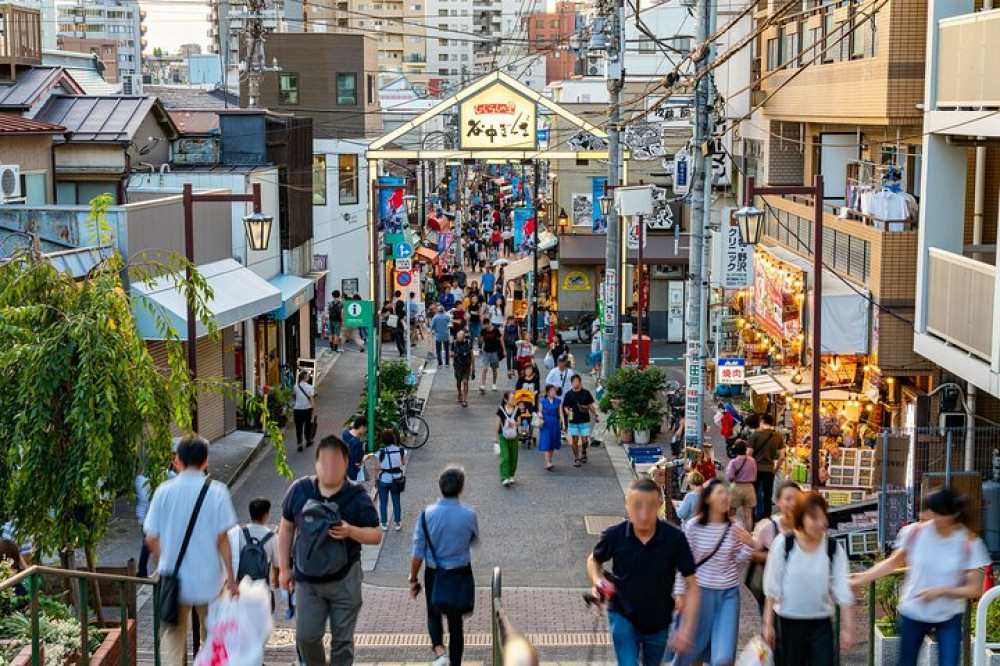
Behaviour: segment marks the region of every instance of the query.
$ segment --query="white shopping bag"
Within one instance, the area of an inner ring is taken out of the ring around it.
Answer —
[[[737,659],[735,666],[774,666],[773,655],[771,650],[760,636],[754,636],[750,640]]]
[[[264,648],[272,629],[271,598],[270,591],[265,581],[255,581],[245,578],[240,584],[240,594],[237,598],[226,593],[210,606],[206,624],[207,630],[206,640],[195,659],[194,666],[262,666],[264,658]]]

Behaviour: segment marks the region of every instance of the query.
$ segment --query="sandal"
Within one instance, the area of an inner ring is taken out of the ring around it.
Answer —
[[[553,465],[548,465],[545,467],[546,471],[551,472],[553,471],[555,466]]]
[[[581,465],[582,464],[580,459],[575,459],[573,464],[575,468],[576,467],[580,467]]]

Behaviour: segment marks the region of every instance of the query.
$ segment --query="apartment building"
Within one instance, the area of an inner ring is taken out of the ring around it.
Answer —
[[[59,50],[79,53],[92,54],[102,67],[101,74],[108,83],[118,83],[118,48],[117,41],[113,39],[93,39],[81,38],[63,35],[59,35],[56,39],[56,45]]]
[[[577,58],[575,53],[565,48],[569,40],[582,26],[581,3],[565,0],[558,0],[554,12],[542,12],[526,17],[529,54],[539,54],[545,61],[545,84],[570,78],[576,73],[575,69]]]
[[[473,31],[473,16],[475,9],[470,3],[459,0],[425,0],[427,30],[426,51],[428,82],[432,89],[441,93],[456,92],[471,79],[475,61],[475,46],[479,40],[468,37]]]
[[[145,16],[137,1],[123,0],[101,0],[97,2],[85,2],[81,0],[73,4],[60,6],[58,10],[59,35],[76,38],[114,41],[117,45],[118,65],[117,70],[122,93],[128,95],[142,94],[142,53],[145,45],[143,20]]]
[[[993,65],[1000,56],[1000,42],[995,38],[1000,27],[1000,10],[978,11],[983,3],[970,0],[932,0],[929,4],[930,17],[926,56],[926,81],[924,96],[922,199],[918,236],[916,302],[914,344],[916,351],[967,383],[966,395],[979,394],[979,412],[983,414],[984,402],[995,405],[1000,392],[1000,291],[997,280],[996,251],[1000,186],[1000,90]],[[992,416],[996,410],[985,411]]]

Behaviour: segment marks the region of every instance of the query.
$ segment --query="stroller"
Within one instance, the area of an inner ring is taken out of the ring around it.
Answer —
[[[516,406],[515,416],[518,433],[518,439],[522,447],[529,449],[534,448],[537,443],[534,427],[535,416],[537,412],[535,392],[528,389],[521,389],[515,392],[514,399]]]

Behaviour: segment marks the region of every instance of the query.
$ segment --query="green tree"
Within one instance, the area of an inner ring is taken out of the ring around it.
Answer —
[[[0,518],[13,518],[21,536],[31,537],[40,552],[60,551],[68,564],[73,549],[84,548],[93,567],[93,549],[107,530],[115,497],[132,492],[134,475],[143,463],[154,485],[163,479],[171,457],[171,422],[186,432],[191,429],[190,406],[197,390],[240,391],[218,381],[201,386],[192,381],[178,335],[161,312],[146,304],[167,343],[169,369],[157,369],[134,325],[130,299],[122,276],[135,280],[166,280],[185,293],[212,335],[218,335],[206,305],[213,293],[204,278],[195,270],[189,282],[185,277],[186,261],[173,255],[140,256],[126,262],[116,253],[78,281],[56,270],[35,248],[16,252],[0,269],[0,396],[0,510]],[[106,214],[112,200],[106,195],[93,200],[91,219],[103,239],[108,237]],[[280,431],[270,425],[267,433],[278,452],[278,471],[289,477]]]

